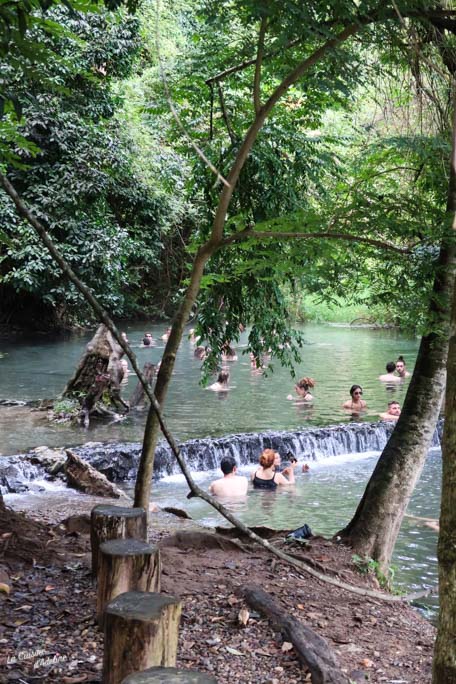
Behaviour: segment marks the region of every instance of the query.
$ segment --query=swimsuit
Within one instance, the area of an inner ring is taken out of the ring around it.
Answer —
[[[269,479],[264,479],[258,478],[256,472],[253,481],[253,487],[256,489],[271,490],[275,490],[278,486],[275,480],[275,472],[273,478]]]

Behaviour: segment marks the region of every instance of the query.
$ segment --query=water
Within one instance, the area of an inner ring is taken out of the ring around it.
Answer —
[[[305,474],[297,472],[296,477],[297,481],[295,487],[279,488],[274,492],[252,490],[245,499],[227,503],[231,510],[247,525],[262,525],[278,529],[294,529],[307,522],[315,533],[333,537],[352,517],[379,455],[372,452],[353,455],[342,455],[310,462],[311,470]],[[400,591],[411,592],[437,586],[436,532],[410,516],[426,518],[439,518],[441,470],[441,450],[433,448],[430,452],[422,475],[414,492],[399,534],[392,561],[394,573],[394,584]],[[228,523],[214,509],[200,499],[185,499],[188,489],[182,475],[171,475],[154,484],[152,499],[162,507],[169,506],[184,508],[192,518],[210,526]],[[202,488],[207,488],[212,480],[221,476],[219,471],[195,473],[195,479]],[[431,596],[425,602],[433,615],[438,600]],[[238,472],[249,477],[253,466],[242,466]],[[132,487],[126,486],[127,491],[132,492]]]
[[[274,372],[267,378],[251,372],[248,356],[241,354],[247,338],[244,332],[238,345],[239,361],[229,364],[232,389],[226,393],[215,393],[200,387],[200,362],[193,358],[193,346],[186,338],[182,341],[165,409],[165,418],[179,440],[251,431],[257,432],[273,429],[292,429],[300,426],[323,425],[348,421],[352,418],[340,407],[349,398],[348,389],[354,383],[362,385],[368,410],[361,420],[377,420],[391,396],[403,403],[407,382],[401,383],[391,391],[376,379],[384,370],[386,362],[403,354],[411,371],[419,348],[417,339],[408,339],[393,331],[348,328],[307,324],[303,329],[308,344],[302,350],[303,361],[296,369],[297,376],[310,375],[316,379],[313,403],[301,405],[286,399],[287,394],[293,393],[294,382],[289,371],[274,363]],[[0,359],[0,399],[31,400],[56,397],[62,390],[75,367],[91,334],[74,336],[56,341],[44,340],[11,344],[1,343],[0,350],[5,356]],[[127,417],[124,421],[112,424],[94,424],[87,430],[66,425],[49,424],[41,413],[31,413],[26,409],[0,407],[0,451],[5,454],[21,452],[36,446],[76,445],[88,441],[140,441],[146,412]],[[134,325],[125,328],[141,366],[146,361],[159,362],[165,345],[161,340],[151,349],[139,347],[145,328]],[[137,382],[131,375],[122,395],[128,398]],[[146,326],[157,338],[166,330],[163,326]]]

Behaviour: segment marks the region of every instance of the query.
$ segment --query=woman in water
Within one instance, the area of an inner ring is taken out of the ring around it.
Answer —
[[[288,479],[282,474],[275,471],[274,467],[274,463],[276,459],[276,452],[271,449],[265,449],[262,453],[259,460],[260,466],[257,470],[252,473],[251,478],[254,489],[275,490],[278,485],[287,485],[294,484],[295,480],[294,475],[294,469],[296,466],[296,462],[292,462],[287,470],[288,474]]]
[[[349,410],[353,413],[358,413],[365,410],[367,407],[367,403],[361,399],[363,392],[361,386],[354,384],[350,389],[351,400],[348,401],[343,404],[343,408]]]
[[[295,390],[299,400],[300,399],[306,401],[312,401],[314,397],[309,390],[315,386],[315,382],[313,378],[307,377],[303,377],[295,386]],[[297,398],[290,394],[287,396],[287,400],[292,400]]]
[[[229,379],[230,375],[228,371],[221,371],[218,375],[216,382],[211,385],[208,389],[218,392],[225,391],[229,391]]]

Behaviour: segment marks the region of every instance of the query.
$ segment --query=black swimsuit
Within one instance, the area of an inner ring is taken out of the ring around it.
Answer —
[[[269,479],[264,479],[258,478],[256,472],[253,481],[253,487],[256,489],[271,490],[275,490],[278,486],[275,480],[275,472],[273,478]]]

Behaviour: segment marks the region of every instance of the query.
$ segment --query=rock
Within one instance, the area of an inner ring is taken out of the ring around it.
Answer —
[[[54,449],[44,446],[34,448],[30,453],[29,456],[31,463],[37,463],[44,467],[50,475],[55,475],[62,470],[65,464],[66,458],[64,449]]]
[[[71,534],[75,532],[83,534],[90,534],[90,515],[86,514],[82,514],[80,515],[76,515],[70,516],[64,520],[60,524],[65,526],[67,532]]]
[[[66,450],[67,458],[64,468],[68,484],[75,488],[91,495],[118,498],[123,497],[125,494],[106,478],[106,476],[99,472],[70,450]]]

